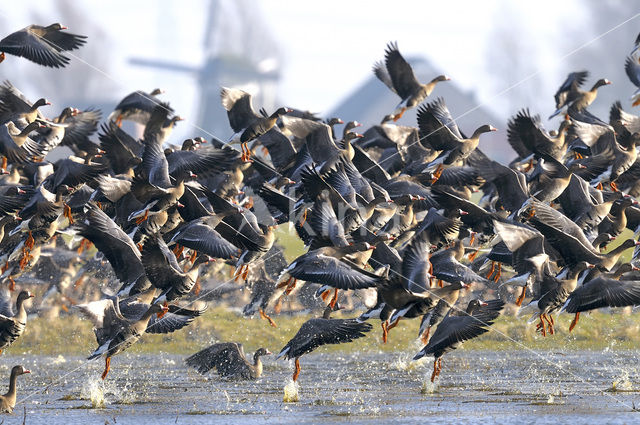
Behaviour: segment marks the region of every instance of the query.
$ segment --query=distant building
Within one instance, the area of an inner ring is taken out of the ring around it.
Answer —
[[[515,152],[509,147],[506,138],[506,125],[504,120],[496,116],[489,110],[479,104],[473,93],[464,91],[457,86],[454,81],[446,81],[438,84],[431,95],[426,101],[431,101],[439,97],[443,97],[452,115],[464,134],[469,135],[478,127],[485,124],[490,124],[502,131],[482,135],[480,144],[480,148],[493,159],[503,162],[507,162],[515,156]],[[345,120],[357,120],[363,123],[364,127],[378,124],[384,116],[392,112],[401,100],[371,73],[370,77],[328,115],[332,117],[339,117]],[[426,82],[444,73],[437,69],[427,60],[423,58],[413,58],[409,60],[419,81]],[[416,108],[405,112],[398,124],[415,126],[417,121],[416,116]]]
[[[221,104],[220,91],[222,86],[242,89],[252,94],[255,108],[264,107],[269,114],[275,109],[277,94],[277,86],[279,79],[279,71],[265,66],[255,65],[246,59],[235,57],[224,56],[210,58],[205,66],[199,73],[199,85],[201,90],[198,109],[198,126],[211,133],[223,136],[232,133],[226,112]]]
[[[269,114],[275,110],[277,103],[277,86],[280,78],[279,67],[279,47],[262,21],[261,13],[250,0],[210,0],[206,27],[211,30],[206,31],[202,46],[206,54],[205,64],[199,68],[159,59],[131,58],[130,63],[173,72],[191,73],[197,80],[199,95],[196,126],[223,139],[232,135],[226,112],[221,104],[220,91],[223,86],[241,89],[252,94],[255,108],[264,107]]]

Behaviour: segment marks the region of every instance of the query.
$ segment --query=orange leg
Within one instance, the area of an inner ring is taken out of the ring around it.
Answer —
[[[0,270],[3,273],[8,269],[9,263],[8,261],[6,262],[5,263]]]
[[[403,107],[400,112],[399,114],[394,115],[393,120],[395,122],[396,122],[400,119],[401,119],[406,110],[406,107]]]
[[[600,181],[596,187],[596,189],[601,190],[603,190],[603,186],[601,182]]]
[[[176,259],[180,257],[180,256],[184,250],[184,246],[182,246],[176,243],[176,244],[173,250],[174,254],[176,257]]]
[[[72,218],[71,208],[65,202],[64,207],[64,215],[68,220],[70,225],[73,225],[74,223],[73,216]]]
[[[282,299],[280,296],[277,301],[275,305],[274,306],[274,311],[277,315],[278,314],[281,312],[282,306]]]
[[[1,53],[0,54],[0,63],[4,61],[5,59],[5,53],[3,52]]]
[[[392,323],[388,325],[387,330],[388,331],[389,331],[397,326],[400,320],[400,317],[399,317]]]
[[[438,359],[434,359],[434,363],[433,370],[431,377],[431,382],[433,383],[438,375],[439,374],[438,367]]]
[[[88,240],[83,238],[80,243],[77,249],[77,254],[80,255],[84,252],[85,248],[88,248],[88,246],[87,242],[89,242]]]
[[[9,278],[8,276],[9,284],[10,282],[9,289],[11,291],[15,291],[16,284],[13,278],[10,276]]]
[[[491,279],[490,278],[493,274],[495,271],[496,262],[494,261],[492,261],[491,264],[491,268],[489,272],[486,276],[487,279]]]
[[[201,287],[200,278],[197,278],[195,284],[193,288],[193,291],[196,296],[198,296],[201,291]]]
[[[476,234],[477,233],[472,231],[471,234],[471,236],[469,242],[469,246],[473,245],[473,244],[475,240]]]
[[[292,277],[290,277],[286,280],[284,280],[280,282],[276,285],[276,289],[280,289],[281,288],[286,287],[291,283],[292,279]]]
[[[541,315],[540,313],[539,320],[540,318],[540,322],[539,324],[541,333],[543,337],[546,337],[546,328],[542,313]]]
[[[19,266],[20,270],[24,270],[24,269],[27,265],[29,261],[29,253],[27,250],[23,250],[22,256],[19,262]]]
[[[554,328],[553,324],[551,320],[547,314],[544,314],[543,317],[547,322],[548,326],[549,333],[550,335],[554,335]]]
[[[305,224],[307,217],[308,213],[308,209],[304,208],[306,209],[303,212],[303,214],[299,224],[302,226]]]
[[[579,319],[580,312],[577,312],[573,320],[570,325],[569,330],[569,332],[573,332],[572,331],[575,327],[576,326]]]
[[[293,280],[292,281],[287,287],[284,293],[284,295],[289,295],[295,288],[297,283],[297,279],[293,278],[289,278]]]
[[[426,345],[428,343],[430,335],[430,331],[431,327],[430,325],[424,332],[421,337],[422,342]]]
[[[440,288],[444,287],[443,286],[443,282],[442,279],[438,279],[438,282],[437,283]]]
[[[615,182],[610,182],[610,184],[609,184],[611,188],[614,192],[619,192],[619,188],[618,190],[617,186]]]
[[[277,326],[274,320],[268,315],[262,310],[264,309],[259,309],[259,313],[261,318],[267,320],[272,327],[276,328]]]
[[[246,281],[248,276],[249,270],[249,264],[247,264],[244,271],[242,275],[242,278]]]
[[[156,314],[157,318],[160,319],[168,312],[168,302],[166,300],[163,304],[164,307],[167,308],[167,310],[165,310],[161,311]]]
[[[293,381],[296,382],[299,376],[301,369],[299,361],[299,358],[296,357],[295,360],[295,370],[293,376]]]
[[[73,286],[75,290],[76,289],[80,288],[84,282],[85,276],[83,273],[76,281],[75,281]]]
[[[7,157],[3,157],[2,159],[2,163],[1,168],[3,171],[6,170],[8,164],[7,163]]]
[[[135,222],[137,226],[148,219],[149,210],[145,210],[145,213],[143,217],[138,217]]]
[[[479,252],[478,250],[475,251],[468,254],[468,260],[470,261],[474,261],[477,256]]]
[[[521,306],[525,298],[526,294],[526,287],[527,286],[523,287],[522,291],[519,297],[517,298],[516,303],[517,306]]]
[[[326,301],[330,294],[331,294],[331,290],[329,289],[328,289],[324,291],[320,296],[323,301]]]
[[[431,181],[431,184],[435,184],[439,179],[442,173],[443,169],[444,168],[442,164],[439,164],[434,173],[433,172],[433,177]]]
[[[116,119],[115,124],[119,127],[123,126],[122,125],[123,117],[122,113],[121,115],[120,113]]]
[[[101,377],[103,381],[106,377],[110,369],[110,361],[111,357],[109,356],[108,355],[105,359],[105,369],[101,376]]]
[[[501,264],[499,261],[497,264],[497,271],[494,277],[494,282],[498,282],[501,276]]]
[[[139,243],[136,245],[139,251],[142,252],[143,250],[143,245],[140,243]]]
[[[335,306],[338,300],[338,289],[337,287],[334,291],[334,295],[329,305],[333,309]]]
[[[383,332],[382,339],[383,337],[383,343],[385,343],[386,344],[388,340],[388,323],[389,322],[385,321],[381,323],[381,325]]]
[[[189,262],[192,264],[194,263],[197,257],[198,253],[197,251],[193,250],[189,258]]]
[[[534,158],[530,159],[527,165],[524,170],[525,173],[529,172],[533,167],[533,159]]]
[[[33,249],[34,245],[35,245],[35,241],[34,239],[31,231],[29,231],[28,234],[28,236],[24,244],[25,247],[29,250]]]

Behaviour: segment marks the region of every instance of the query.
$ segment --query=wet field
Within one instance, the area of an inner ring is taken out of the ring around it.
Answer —
[[[104,363],[87,361],[79,357],[2,356],[1,376],[8,376],[11,365],[24,364],[33,374],[19,377],[18,405],[14,414],[3,417],[5,424],[22,423],[25,406],[27,423],[68,424],[95,423],[139,424],[282,423],[374,423],[441,423],[446,420],[461,423],[556,423],[570,421],[574,423],[627,423],[640,421],[640,413],[633,410],[636,404],[640,407],[640,378],[636,351],[493,351],[459,350],[444,357],[442,375],[434,387],[429,381],[433,361],[408,362],[412,353],[342,354],[312,354],[303,357],[299,392],[300,402],[283,403],[284,387],[290,380],[292,366],[288,361],[265,358],[264,377],[257,381],[233,382],[221,380],[215,373],[203,377],[183,365],[184,355],[134,355],[125,353],[113,359],[111,373],[104,384],[99,378]]]

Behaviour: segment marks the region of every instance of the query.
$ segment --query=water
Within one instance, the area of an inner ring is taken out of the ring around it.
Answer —
[[[4,416],[5,424],[22,423],[24,405],[27,410],[27,423],[68,424],[94,423],[107,424],[203,424],[236,422],[246,424],[282,423],[287,424],[314,423],[441,423],[445,421],[466,424],[496,421],[509,424],[533,423],[552,424],[570,421],[574,423],[626,423],[640,421],[640,413],[633,412],[634,403],[640,404],[640,377],[636,351],[559,351],[534,353],[525,351],[457,351],[444,357],[442,375],[435,385],[429,382],[433,361],[409,362],[411,353],[379,353],[311,354],[302,357],[297,403],[283,403],[284,388],[291,380],[294,365],[284,360],[275,362],[269,357],[265,358],[264,377],[257,381],[233,382],[220,379],[215,373],[204,377],[183,365],[184,355],[119,355],[112,360],[112,369],[105,383],[99,379],[104,362],[88,362],[82,358],[2,355],[0,373],[3,389],[11,366],[21,363],[33,373],[19,377],[18,403],[14,415]]]

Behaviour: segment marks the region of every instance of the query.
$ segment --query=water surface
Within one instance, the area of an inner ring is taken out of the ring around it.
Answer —
[[[23,364],[34,373],[19,377],[19,404],[14,415],[4,417],[6,423],[22,423],[23,405],[27,410],[27,423],[68,424],[94,423],[141,424],[279,423],[290,424],[313,423],[442,423],[448,421],[465,424],[494,422],[519,424],[526,423],[554,424],[570,421],[574,423],[627,423],[640,421],[640,414],[633,411],[636,402],[640,407],[640,377],[638,372],[636,351],[566,351],[540,352],[518,351],[458,351],[444,357],[442,375],[434,387],[429,381],[433,361],[408,362],[413,353],[386,353],[312,354],[301,357],[299,403],[283,403],[283,389],[293,372],[291,362],[266,358],[263,378],[257,381],[230,382],[221,379],[214,373],[204,377],[183,365],[184,356],[160,354],[154,355],[118,355],[112,361],[112,369],[105,383],[99,380],[104,362],[88,362],[80,357],[2,356],[0,376],[7,377],[13,364]]]

